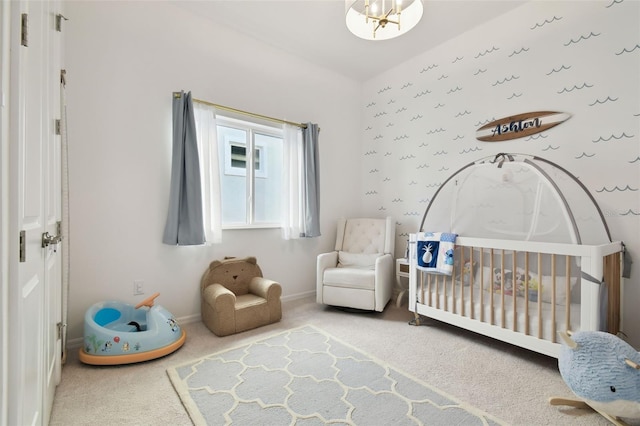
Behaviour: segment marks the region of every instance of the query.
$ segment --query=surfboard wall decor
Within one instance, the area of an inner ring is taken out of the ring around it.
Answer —
[[[504,141],[524,137],[544,131],[553,127],[565,121],[571,117],[571,114],[551,111],[537,111],[535,112],[529,112],[503,118],[493,121],[479,128],[476,132],[476,138],[481,141],[492,142]]]

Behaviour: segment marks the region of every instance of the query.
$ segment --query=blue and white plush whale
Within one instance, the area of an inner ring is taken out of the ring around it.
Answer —
[[[569,336],[565,333],[560,333],[563,343],[559,357],[559,369],[562,377],[571,390],[592,408],[615,417],[634,418],[640,418],[640,353],[627,343],[613,334],[596,331],[578,331]]]

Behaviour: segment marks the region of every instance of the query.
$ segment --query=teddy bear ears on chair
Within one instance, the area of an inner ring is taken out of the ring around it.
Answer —
[[[223,261],[219,260],[215,260],[210,263],[209,269],[212,270],[226,263],[247,263],[255,265],[257,264],[257,259],[253,256],[243,258],[229,257],[224,257]]]

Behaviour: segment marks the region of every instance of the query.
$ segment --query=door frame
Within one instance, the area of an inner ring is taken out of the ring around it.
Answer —
[[[10,249],[9,226],[9,192],[8,188],[9,176],[9,109],[8,102],[9,90],[10,66],[11,2],[1,1],[0,6],[0,26],[2,33],[0,37],[1,42],[0,47],[0,190],[0,424],[8,424],[8,366],[9,344],[8,338],[9,326],[8,300],[9,280],[9,253]]]

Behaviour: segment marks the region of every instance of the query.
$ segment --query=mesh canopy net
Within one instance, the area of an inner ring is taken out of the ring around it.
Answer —
[[[464,237],[487,238],[543,242],[596,245],[611,242],[610,233],[603,215],[595,200],[584,185],[572,174],[558,165],[539,157],[521,154],[499,154],[494,157],[488,157],[466,165],[448,178],[435,193],[424,214],[420,230],[432,232],[453,232]]]

